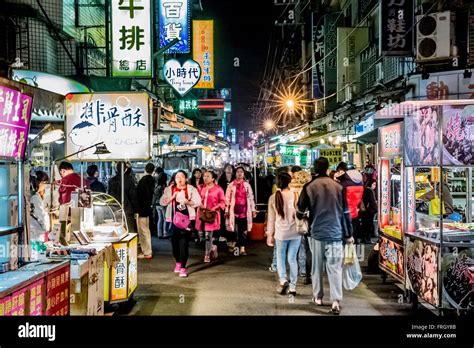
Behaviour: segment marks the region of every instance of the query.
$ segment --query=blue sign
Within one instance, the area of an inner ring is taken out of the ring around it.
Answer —
[[[190,53],[191,35],[190,29],[191,7],[191,0],[159,0],[159,16],[160,38],[160,48],[165,46],[177,38],[179,41],[167,50],[167,53]]]

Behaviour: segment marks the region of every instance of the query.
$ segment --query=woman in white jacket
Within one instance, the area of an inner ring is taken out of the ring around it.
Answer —
[[[289,187],[291,180],[291,176],[287,173],[280,173],[277,177],[277,192],[270,197],[268,205],[267,232],[267,243],[270,247],[276,242],[277,256],[277,268],[279,280],[279,285],[277,288],[277,292],[283,295],[287,292],[291,295],[296,295],[296,286],[298,273],[297,254],[301,241],[301,237],[298,233],[296,227],[296,221],[295,196]],[[290,267],[290,276],[288,281],[286,269],[286,259]]]
[[[190,222],[196,219],[196,210],[201,204],[201,198],[199,193],[193,186],[186,183],[187,176],[185,172],[181,170],[175,174],[175,185],[167,186],[160,200],[160,205],[166,208],[166,221],[171,223],[171,235],[172,248],[176,263],[174,272],[179,274],[180,277],[187,277],[186,263],[189,257],[189,243],[191,235]]]

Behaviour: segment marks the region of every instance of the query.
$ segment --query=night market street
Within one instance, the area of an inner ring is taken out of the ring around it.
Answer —
[[[150,260],[140,260],[139,265],[139,285],[134,297],[136,302],[128,314],[133,315],[302,315],[328,315],[330,308],[328,281],[325,282],[326,306],[318,307],[311,303],[311,285],[303,285],[303,279],[298,277],[297,294],[294,300],[276,293],[276,274],[268,271],[272,250],[263,243],[255,243],[248,249],[248,256],[235,257],[224,251],[219,253],[219,259],[209,264],[203,264],[202,259],[203,250],[191,246],[191,255],[189,263],[189,278],[183,279],[172,273],[174,264],[171,254],[170,241],[153,238],[154,258]],[[381,276],[364,272],[364,277],[361,284],[353,291],[345,291],[341,309],[341,315],[409,315],[413,313],[410,303],[399,303],[399,296],[402,292],[389,277],[384,285]],[[420,306],[418,313],[426,310]],[[365,271],[366,262],[361,262]],[[364,254],[368,255],[368,245]]]

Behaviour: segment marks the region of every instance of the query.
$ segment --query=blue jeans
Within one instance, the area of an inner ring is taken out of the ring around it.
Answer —
[[[157,229],[158,237],[165,237],[167,234],[167,228],[165,218],[165,208],[160,206],[158,206],[156,207],[158,216]]]
[[[273,257],[271,267],[273,270],[277,269],[277,245],[276,243],[274,244]]]
[[[276,240],[277,254],[277,267],[280,284],[282,284],[287,281],[286,260],[288,260],[290,271],[290,283],[289,287],[293,292],[296,288],[296,285],[298,273],[297,255],[299,247],[301,243],[301,239],[294,240]]]

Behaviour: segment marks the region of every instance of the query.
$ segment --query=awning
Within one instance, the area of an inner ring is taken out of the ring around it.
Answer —
[[[341,136],[345,134],[345,130],[338,130],[323,134],[315,135],[304,138],[293,143],[295,144],[304,145],[308,145],[319,142],[321,139],[326,138],[330,136],[334,137]]]
[[[399,120],[395,119],[375,119],[374,122],[374,129],[360,136],[355,138],[356,141],[362,144],[376,144],[378,141],[378,132],[379,128],[390,124],[395,122],[399,122]]]

